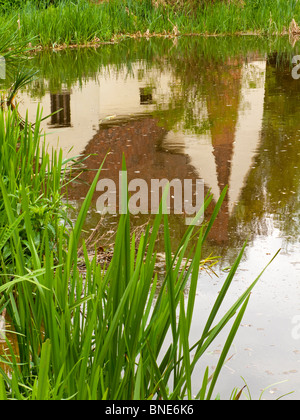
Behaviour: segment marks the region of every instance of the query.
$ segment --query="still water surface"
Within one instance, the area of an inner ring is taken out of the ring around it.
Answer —
[[[215,274],[202,273],[199,282],[194,320],[191,334],[192,344],[199,337],[212,305],[226,276],[225,268],[231,265],[249,235],[248,246],[223,310],[246,289],[280,248],[280,253],[254,289],[245,317],[217,386],[222,398],[228,398],[233,388],[244,384],[241,377],[247,382],[253,398],[258,398],[262,389],[272,385],[264,394],[264,399],[274,399],[290,391],[295,391],[288,399],[300,399],[300,330],[295,322],[300,314],[300,232],[299,228],[300,198],[300,82],[291,77],[290,57],[296,53],[286,40],[267,40],[246,38],[155,40],[130,41],[117,45],[104,46],[97,50],[68,51],[35,55],[29,65],[40,70],[40,77],[19,94],[21,115],[28,109],[30,118],[34,121],[37,104],[42,104],[45,116],[63,107],[61,112],[44,121],[48,144],[62,148],[66,156],[90,156],[85,163],[89,169],[97,169],[109,150],[102,176],[117,180],[124,152],[130,179],[143,178],[149,183],[152,178],[204,179],[206,193],[210,189],[216,201],[224,187],[228,185],[228,194],[204,251],[205,255],[221,256],[215,268]],[[83,174],[84,183],[74,185],[69,192],[72,201],[79,206],[94,176],[93,170]],[[169,215],[174,246],[179,241],[185,229],[184,217]],[[205,357],[205,363],[212,368],[216,366],[225,334],[213,346]],[[96,195],[85,228],[90,231],[98,226],[100,217],[96,212]],[[114,232],[117,217],[109,216],[101,223],[100,234]],[[202,366],[194,375],[195,392],[200,385],[203,374]],[[148,215],[133,217],[133,225],[138,226],[146,222]]]

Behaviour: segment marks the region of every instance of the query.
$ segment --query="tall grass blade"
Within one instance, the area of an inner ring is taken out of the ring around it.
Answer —
[[[221,354],[211,382],[211,384],[207,394],[206,398],[208,401],[211,397],[217,380],[221,370],[224,364],[226,357],[241,323],[244,314],[250,298],[250,294],[246,299],[239,312],[237,316],[230,332],[228,336]]]
[[[0,400],[3,401],[7,400],[7,393],[5,385],[5,382],[3,377],[1,373],[0,374]]]
[[[49,381],[48,374],[50,366],[51,346],[50,340],[48,339],[43,343],[41,353],[41,357],[39,369],[38,383],[37,394],[37,399],[40,400],[47,400],[49,397]]]

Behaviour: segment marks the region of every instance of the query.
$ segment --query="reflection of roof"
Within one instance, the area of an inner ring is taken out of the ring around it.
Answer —
[[[167,133],[163,127],[159,127],[157,118],[147,117],[131,119],[121,125],[115,126],[111,124],[99,130],[87,146],[83,154],[86,159],[85,163],[89,171],[84,172],[81,177],[84,183],[76,183],[68,187],[68,195],[71,200],[76,200],[86,197],[89,187],[95,177],[95,172],[100,166],[105,156],[108,152],[100,178],[108,178],[114,181],[117,187],[119,182],[119,172],[122,166],[122,155],[125,155],[129,183],[132,179],[141,178],[150,186],[152,179],[166,179],[170,181],[174,179],[199,179],[198,173],[190,163],[189,157],[185,154],[165,151],[161,146]],[[221,214],[211,231],[210,238],[219,241],[227,240],[227,230],[228,222],[224,223],[224,219],[228,219],[227,212]],[[186,229],[185,218],[183,214],[181,219],[177,216],[176,230]],[[212,204],[207,211],[205,216],[209,217],[213,209]],[[149,212],[150,214],[151,192],[149,187]],[[96,191],[93,200],[97,200],[98,196]],[[209,191],[205,187],[205,195]],[[171,215],[173,205],[171,201]],[[117,197],[117,207],[119,201]]]
[[[120,125],[109,125],[101,128],[89,143],[86,148],[83,154],[85,156],[90,156],[85,162],[88,169],[98,169],[106,154],[109,152],[103,167],[102,178],[111,178],[117,185],[119,178],[119,172],[122,166],[122,156],[125,156],[128,174],[128,181],[134,178],[142,178],[150,185],[152,179],[161,179],[165,178],[169,180],[176,179],[198,178],[193,166],[189,165],[187,156],[183,154],[173,153],[169,153],[158,147],[166,133],[165,129],[159,126],[157,119],[149,116],[135,119],[130,119]],[[82,185],[70,190],[70,198],[75,199],[86,195],[88,186]],[[89,171],[84,173],[82,177],[90,184],[94,178],[95,172]]]

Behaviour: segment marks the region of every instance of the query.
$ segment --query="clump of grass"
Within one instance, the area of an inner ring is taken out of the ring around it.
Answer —
[[[297,0],[238,1],[226,2],[222,1],[208,2],[157,2],[150,0],[143,1],[137,0],[113,0],[97,3],[86,0],[79,0],[71,2],[62,0],[37,5],[36,1],[30,0],[18,6],[10,7],[6,5],[5,11],[0,12],[0,23],[10,21],[9,27],[11,32],[18,32],[20,39],[32,38],[32,45],[51,46],[77,44],[84,44],[92,42],[109,41],[114,37],[138,34],[169,34],[173,35],[198,34],[231,34],[249,32],[254,32],[262,34],[285,34],[293,18],[300,23],[300,7]]]
[[[32,243],[38,258],[42,259],[45,252],[45,237],[53,250],[56,246],[56,233],[58,224],[67,224],[67,212],[62,199],[62,183],[68,169],[62,157],[62,153],[53,152],[52,156],[47,152],[46,145],[40,133],[40,123],[42,118],[39,111],[34,126],[30,125],[27,118],[22,122],[23,128],[21,128],[20,119],[17,110],[13,111],[9,110],[5,111],[0,110],[0,181],[1,185],[0,196],[0,229],[2,234],[0,262],[0,266],[4,272],[16,267],[17,261],[20,265],[19,269],[31,268]],[[12,249],[18,249],[18,255],[22,256],[22,260],[17,260]],[[18,235],[10,236],[16,226],[18,230]]]
[[[5,259],[1,255],[0,298],[0,314],[5,308],[18,343],[18,353],[14,352],[11,344],[7,338],[8,355],[1,355],[1,362],[9,366],[9,371],[0,367],[0,399],[59,399],[112,399],[181,399],[186,398],[212,399],[219,374],[238,329],[247,306],[251,292],[260,276],[250,285],[231,307],[222,310],[223,302],[233,280],[246,244],[232,267],[215,301],[197,341],[191,344],[189,334],[193,317],[196,313],[195,298],[202,260],[202,249],[226,193],[225,189],[208,224],[199,227],[189,226],[176,252],[172,255],[168,218],[162,214],[162,204],[152,226],[148,225],[138,241],[130,232],[130,214],[122,214],[118,227],[113,257],[110,263],[104,267],[97,263],[97,256],[91,259],[84,244],[82,249],[86,268],[84,273],[78,269],[78,253],[82,227],[94,193],[101,168],[95,178],[74,225],[66,230],[56,205],[61,202],[61,178],[64,171],[61,153],[50,156],[40,149],[38,131],[40,116],[38,116],[33,134],[29,123],[20,133],[14,113],[0,111],[1,166],[0,189],[2,200],[1,212],[0,241],[2,248],[9,242],[10,256]],[[192,373],[206,350],[231,320],[232,325],[216,368],[210,381],[207,367],[200,390],[193,390]],[[156,260],[155,245],[159,229],[163,222],[167,273],[160,284],[155,269]],[[31,207],[35,200],[44,200],[39,221]],[[192,237],[198,238],[194,249],[187,250]],[[200,213],[211,203],[211,197],[207,196]],[[170,331],[172,339],[166,338]],[[41,236],[36,240],[37,231]],[[223,314],[217,322],[221,310]]]
[[[32,39],[25,37],[20,37],[20,34],[16,27],[14,27],[14,23],[13,19],[10,20],[6,19],[2,19],[0,27],[0,55],[6,62],[6,64],[10,63],[17,64],[24,58],[25,54],[29,50],[28,45]]]

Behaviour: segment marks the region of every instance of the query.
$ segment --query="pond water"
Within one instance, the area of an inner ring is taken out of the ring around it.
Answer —
[[[297,44],[292,46],[287,39],[263,39],[252,37],[233,38],[195,38],[131,40],[115,45],[105,45],[96,50],[65,51],[34,55],[29,62],[30,67],[40,70],[39,77],[19,94],[19,111],[23,116],[28,108],[30,119],[34,120],[37,104],[42,104],[44,115],[63,109],[43,123],[49,145],[62,147],[66,156],[90,156],[85,162],[88,169],[98,169],[105,155],[109,151],[102,176],[118,181],[123,152],[126,158],[129,179],[142,178],[148,182],[152,179],[204,179],[205,191],[211,190],[216,201],[227,184],[228,193],[204,251],[205,255],[221,256],[214,268],[215,274],[203,272],[200,276],[191,338],[193,343],[198,338],[214,301],[226,276],[225,268],[231,265],[249,236],[247,248],[225,304],[224,311],[258,275],[280,248],[280,253],[268,268],[254,290],[242,324],[216,388],[223,398],[228,398],[233,388],[243,386],[242,376],[249,386],[253,398],[257,398],[265,387],[272,385],[262,396],[266,399],[274,399],[290,391],[289,399],[300,399],[300,231],[299,227],[300,165],[300,80],[293,79],[291,71],[291,57],[297,53]],[[96,229],[99,235],[113,233],[118,219],[114,215],[108,216],[99,224],[100,216],[96,211],[96,193],[85,229],[90,233]],[[84,182],[70,188],[69,195],[75,206],[79,206],[96,172],[88,171],[83,174]],[[170,226],[175,247],[186,228],[184,216],[170,214]],[[205,356],[204,362],[213,369],[216,365],[226,334],[226,330]],[[148,215],[132,216],[133,227],[139,227],[148,220]],[[203,375],[203,363],[194,376],[195,392],[200,385]]]

